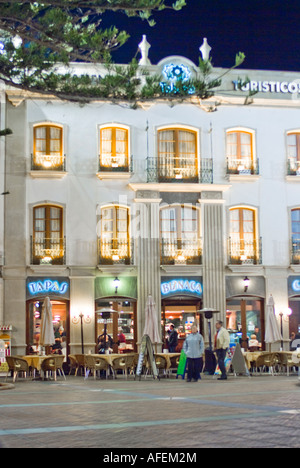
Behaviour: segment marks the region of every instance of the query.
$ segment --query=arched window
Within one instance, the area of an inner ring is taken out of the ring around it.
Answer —
[[[158,169],[159,181],[167,181],[174,180],[179,181],[198,182],[198,167],[197,144],[197,135],[196,131],[177,128],[170,128],[158,131]]]
[[[257,174],[258,170],[257,163],[254,157],[253,132],[244,131],[240,130],[227,131],[227,137],[226,142],[227,150],[227,170],[229,174]]]
[[[202,256],[202,252],[200,234],[200,227],[199,212],[196,207],[185,205],[174,205],[168,207],[162,208],[160,212],[161,249],[161,258],[162,264],[191,263],[201,263]]]
[[[128,137],[128,128],[112,127],[104,127],[100,129],[100,171],[129,171]]]
[[[130,250],[129,223],[129,208],[117,205],[110,205],[101,209],[101,237],[99,241],[100,264],[129,263],[131,259]]]
[[[34,126],[33,151],[33,165],[32,169],[49,170],[64,170],[63,141],[63,130],[61,126],[50,124],[43,124]]]
[[[65,264],[65,245],[63,233],[63,208],[53,205],[41,205],[33,208],[33,226],[32,249],[32,260],[33,264],[47,263],[50,264]]]
[[[260,256],[260,248],[256,233],[256,210],[244,207],[230,208],[230,230],[229,249],[230,263],[243,263],[248,264],[258,263]]]

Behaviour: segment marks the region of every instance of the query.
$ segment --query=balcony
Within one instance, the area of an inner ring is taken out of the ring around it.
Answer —
[[[47,177],[51,178],[62,178],[66,173],[66,158],[64,154],[64,156],[58,155],[49,155],[43,154],[35,155],[31,154],[31,176],[35,178],[43,178]]]
[[[196,241],[185,239],[177,239],[173,240],[165,239],[161,239],[161,265],[202,265],[202,241],[200,238]]]
[[[134,263],[133,248],[134,244],[133,240],[113,239],[106,240],[104,239],[98,239],[98,265],[133,265]]]
[[[291,265],[300,265],[300,239],[296,239],[292,238],[292,242],[291,261]]]
[[[57,239],[53,238],[46,238],[38,239],[31,237],[31,265],[66,265],[66,259],[65,255],[66,251],[66,237]]]
[[[179,164],[161,164],[157,158],[147,158],[147,183],[164,183],[168,182],[185,183],[190,183],[213,184],[213,159],[201,159],[200,164],[200,169],[194,165],[194,157],[192,164],[181,160]]]
[[[235,241],[230,238],[228,240],[228,265],[262,265],[262,239],[249,241]]]
[[[130,178],[133,172],[133,159],[131,156],[130,161],[123,156],[116,156],[107,158],[101,157],[100,156],[97,175],[99,179],[119,178]]]
[[[287,175],[290,176],[296,176],[294,177],[300,176],[300,161],[298,161],[294,158],[289,158],[287,162]]]
[[[227,175],[232,176],[230,175],[237,176],[255,176],[259,175],[259,159],[254,160],[250,157],[246,158],[242,158],[227,157]]]

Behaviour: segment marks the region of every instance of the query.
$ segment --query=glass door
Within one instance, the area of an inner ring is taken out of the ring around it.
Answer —
[[[234,298],[227,301],[226,320],[226,325],[231,337],[231,343],[235,344],[240,343],[241,347],[247,350],[250,346],[252,348],[264,349],[264,337],[265,333],[264,324],[264,301],[260,299],[248,299]]]

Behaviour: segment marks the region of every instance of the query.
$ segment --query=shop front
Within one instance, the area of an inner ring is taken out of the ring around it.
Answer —
[[[52,347],[51,352],[67,356],[70,352],[69,348],[70,338],[70,316],[69,312],[70,292],[70,285],[69,278],[62,277],[46,278],[28,277],[26,283],[26,341],[27,345],[26,354],[39,353],[42,351],[40,343],[41,321],[42,319],[44,299],[49,296],[52,308],[52,320],[54,332],[55,343]]]
[[[108,351],[115,353],[121,353],[137,352],[137,281],[136,277],[124,277],[120,276],[120,279],[115,277],[99,277],[96,279],[95,292],[95,329],[96,353],[102,354]],[[108,313],[109,309],[113,312]]]
[[[243,349],[248,350],[265,350],[265,344],[264,340],[265,332],[265,281],[263,277],[226,277],[226,284],[227,295],[226,306],[226,327],[230,334],[232,344],[240,344]]]
[[[191,327],[195,324],[202,335],[204,331],[203,322],[203,316],[199,312],[202,307],[203,287],[202,277],[186,277],[182,278],[166,277],[161,277],[161,287],[162,309],[161,316],[162,334],[163,348],[168,350],[168,339],[170,327],[172,323],[178,334],[178,345],[176,351],[180,352],[187,335],[191,332]]]
[[[289,307],[292,311],[291,315],[287,316],[283,316],[283,320],[289,321],[289,336],[291,337],[296,336],[300,338],[300,277],[293,276],[288,278],[288,285],[289,303]]]

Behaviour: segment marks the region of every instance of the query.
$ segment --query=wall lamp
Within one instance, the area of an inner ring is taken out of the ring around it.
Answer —
[[[115,294],[118,294],[118,289],[120,285],[120,281],[118,277],[116,277],[113,282],[114,284],[115,290]]]
[[[248,290],[250,283],[250,279],[246,276],[243,281],[244,283],[244,292],[246,293]]]

